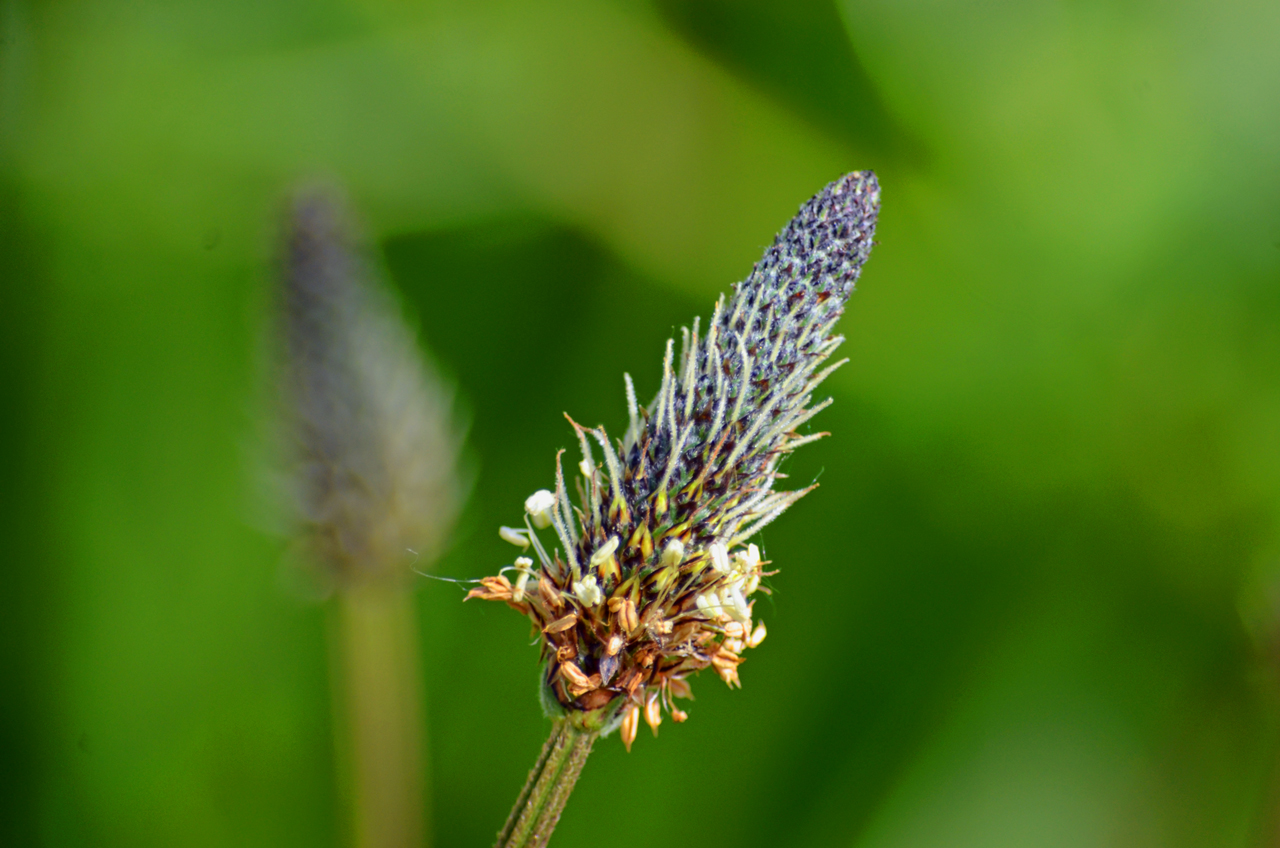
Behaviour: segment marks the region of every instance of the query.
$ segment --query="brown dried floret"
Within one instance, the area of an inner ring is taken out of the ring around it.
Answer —
[[[506,576],[496,576],[480,578],[481,588],[472,589],[463,600],[468,600],[475,598],[486,600],[498,600],[507,601],[512,599],[513,588]]]

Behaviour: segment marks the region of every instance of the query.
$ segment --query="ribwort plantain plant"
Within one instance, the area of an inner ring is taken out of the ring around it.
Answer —
[[[500,536],[528,553],[469,593],[468,597],[502,602],[529,617],[542,639],[544,703],[554,718],[552,732],[497,842],[499,848],[545,846],[596,738],[617,728],[629,751],[642,718],[656,733],[664,711],[679,723],[688,717],[675,700],[690,697],[689,676],[710,667],[731,687],[738,686],[743,651],[766,638],[765,624],[755,620],[753,594],[764,590],[767,562],[750,538],[817,486],[776,491],[782,457],[828,433],[801,434],[802,427],[832,400],[812,401],[821,382],[847,360],[827,363],[844,338],[832,333],[872,247],[881,191],[872,171],[844,175],[804,204],[729,299],[719,298],[704,333],[697,319],[681,332],[681,353],[667,341],[661,386],[650,405],[640,408],[630,376],[624,374],[629,421],[623,439],[613,442],[602,427],[586,428],[570,419],[581,453],[571,499],[560,453],[556,456],[554,489],[538,490],[526,500],[523,528],[501,527]],[[538,532],[549,529],[555,533],[551,551]]]

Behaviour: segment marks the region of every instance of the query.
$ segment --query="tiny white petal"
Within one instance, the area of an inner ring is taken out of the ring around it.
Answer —
[[[525,502],[525,508],[534,526],[540,529],[546,528],[552,523],[551,512],[556,506],[556,496],[547,489],[540,489],[527,498]]]
[[[591,480],[595,469],[592,464],[585,459],[584,459],[579,462],[578,467],[580,472],[586,479]]]

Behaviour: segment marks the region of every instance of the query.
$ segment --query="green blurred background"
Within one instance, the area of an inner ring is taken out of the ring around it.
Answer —
[[[0,598],[0,844],[50,846],[345,845],[345,799],[337,784],[324,607],[291,593],[258,479],[265,341],[281,198],[300,179],[321,175],[348,187],[426,344],[466,400],[476,487],[441,575],[479,577],[512,557],[495,528],[518,520],[524,496],[550,482],[554,450],[574,443],[562,413],[621,432],[624,369],[651,395],[665,338],[740,278],[802,201],[845,170],[875,168],[884,187],[879,242],[842,325],[851,362],[828,383],[838,402],[816,422],[834,435],[790,460],[791,477],[823,486],[763,535],[778,592],[757,609],[771,636],[745,663],[741,693],[704,674],[688,721],[624,751],[615,738],[597,746],[554,844],[796,846],[1253,846],[1280,840],[1280,535],[1280,3],[754,1],[750,0],[543,0],[539,3],[246,0],[188,3],[0,0],[0,364],[5,582]],[[457,586],[420,581],[436,845],[489,845],[544,738],[527,622],[499,605],[462,604]]]

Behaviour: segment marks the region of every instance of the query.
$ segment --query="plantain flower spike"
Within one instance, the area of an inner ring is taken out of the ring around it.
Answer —
[[[817,386],[847,359],[826,364],[844,337],[832,333],[871,249],[881,194],[874,173],[860,170],[841,177],[804,204],[729,299],[719,298],[706,330],[681,328],[681,354],[667,341],[661,386],[649,407],[639,409],[630,377],[624,374],[630,423],[622,440],[612,443],[603,428],[584,428],[571,420],[582,453],[573,504],[558,454],[554,490],[541,490],[526,502],[526,534],[539,559],[535,586],[514,587],[504,575],[486,578],[467,597],[502,601],[530,618],[542,635],[546,690],[569,716],[604,712],[604,724],[618,723],[629,750],[642,715],[656,735],[663,707],[677,723],[688,717],[671,699],[691,696],[687,676],[710,667],[730,686],[740,686],[738,671],[744,649],[758,645],[766,633],[763,623],[754,623],[752,594],[762,590],[765,562],[751,537],[815,487],[782,492],[774,488],[783,456],[827,433],[801,434],[801,428],[832,400],[812,401]],[[552,526],[558,543],[550,554],[534,529]]]
[[[299,192],[291,204],[282,274],[281,308],[285,355],[284,386],[296,465],[293,496],[312,556],[324,567],[334,588],[345,589],[372,580],[408,581],[411,575],[409,548],[418,553],[421,567],[429,565],[443,549],[468,488],[458,463],[463,439],[451,389],[424,360],[413,333],[360,241],[336,191],[312,189]]]

